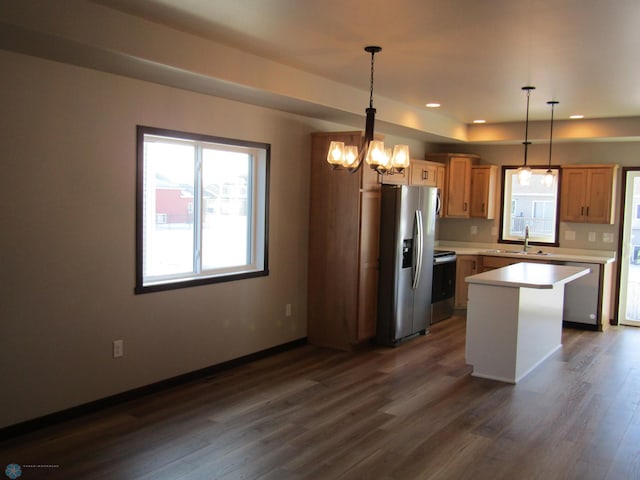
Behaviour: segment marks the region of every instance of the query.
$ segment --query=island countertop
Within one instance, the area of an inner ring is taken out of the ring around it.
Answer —
[[[552,262],[573,262],[603,264],[610,264],[616,260],[616,255],[614,251],[587,250],[552,247],[530,247],[527,255],[522,253],[522,246],[516,245],[495,244],[467,242],[439,241],[436,248],[443,250],[450,250],[459,255],[476,255],[517,258],[523,261],[527,261],[527,258]]]
[[[559,284],[567,283],[589,273],[590,269],[580,267],[556,265],[539,263],[531,263],[523,262],[469,276],[465,278],[466,283],[518,288],[522,287],[527,288],[550,289]]]

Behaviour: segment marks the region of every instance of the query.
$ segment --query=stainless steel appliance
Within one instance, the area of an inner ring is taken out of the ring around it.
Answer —
[[[418,334],[425,334],[429,328],[431,313],[431,298],[437,193],[437,189],[430,187],[382,185],[381,198],[378,310],[376,342],[385,345],[393,346]]]
[[[455,252],[451,251],[434,250],[434,260],[432,290],[431,319],[431,324],[444,320],[452,316],[454,312],[454,305],[456,274],[456,262],[457,258]]]
[[[576,266],[590,269],[590,273],[566,284],[564,294],[563,320],[566,326],[576,326],[597,330],[599,306],[600,265],[596,264],[591,264],[579,262],[561,262],[561,264],[571,266]]]

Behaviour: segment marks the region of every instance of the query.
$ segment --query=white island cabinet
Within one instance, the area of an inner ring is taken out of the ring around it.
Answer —
[[[473,366],[473,376],[511,383],[516,383],[561,347],[564,293],[565,284],[590,273],[588,268],[524,262],[466,277],[466,281],[469,285],[469,301],[467,313],[466,340],[466,362]]]

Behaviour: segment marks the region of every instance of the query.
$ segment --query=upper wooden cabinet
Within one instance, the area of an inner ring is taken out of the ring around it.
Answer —
[[[386,174],[380,176],[381,183],[385,184],[402,185],[410,185],[410,167],[405,169],[404,169],[402,173],[396,173],[392,175]]]
[[[444,207],[442,203],[445,196],[445,189],[446,169],[445,164],[431,161],[412,159],[410,167],[409,184],[435,187],[439,189],[439,198],[441,203],[438,212],[438,216],[442,217],[444,213]]]
[[[432,186],[433,187],[437,186],[437,170],[438,166],[433,162],[429,162],[422,160],[411,160],[410,171],[410,185]]]
[[[567,222],[595,223],[608,224],[613,223],[613,199],[616,175],[617,165],[567,165],[562,167],[562,174],[560,200],[560,220]]]
[[[472,165],[471,171],[470,208],[470,216],[480,218],[493,219],[495,215],[495,196],[498,172],[498,166],[494,165]]]
[[[378,259],[380,203],[380,176],[365,164],[354,174],[343,170],[332,170],[325,157],[331,140],[343,141],[347,144],[361,145],[363,132],[312,133],[311,150],[309,235],[307,335],[310,343],[320,346],[348,350],[357,344],[375,336],[377,313]]]
[[[471,214],[471,167],[479,162],[479,156],[471,154],[457,154],[446,153],[442,154],[427,154],[426,159],[430,161],[434,161],[446,164],[445,199],[445,217],[460,218],[470,218]]]

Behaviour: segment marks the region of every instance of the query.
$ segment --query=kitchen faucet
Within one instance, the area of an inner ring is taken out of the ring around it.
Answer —
[[[525,227],[524,237],[523,248],[523,253],[527,253],[528,246],[529,240],[529,228],[527,224]]]

